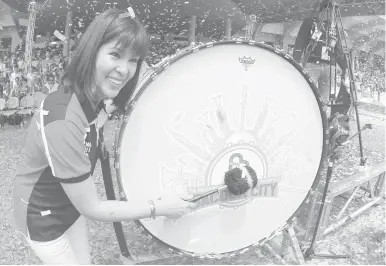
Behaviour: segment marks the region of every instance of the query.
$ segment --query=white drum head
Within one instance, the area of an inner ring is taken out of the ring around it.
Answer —
[[[199,209],[175,221],[160,216],[156,220],[144,219],[139,222],[149,233],[166,244],[182,251],[197,254],[217,254],[231,252],[248,247],[267,237],[293,217],[306,198],[317,177],[325,146],[325,116],[314,86],[308,77],[296,67],[294,62],[262,45],[252,45],[245,43],[225,42],[194,52],[190,51],[166,63],[167,67],[146,83],[135,98],[135,104],[128,111],[121,129],[119,143],[118,173],[122,192],[129,201],[156,199],[160,196],[171,193],[179,195],[199,194],[224,184],[224,173],[231,167],[248,164],[254,169],[259,178],[259,186],[238,198],[226,192],[214,195],[198,202]]]

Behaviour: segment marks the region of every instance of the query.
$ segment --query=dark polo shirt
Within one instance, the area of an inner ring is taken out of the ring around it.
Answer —
[[[84,181],[89,177],[95,166],[98,141],[97,130],[98,117],[88,100],[81,103],[75,93],[65,93],[62,88],[48,95],[42,103],[42,109],[33,116],[29,129],[26,144],[26,162],[16,175],[14,185],[14,214],[17,227],[26,236],[27,230],[31,239],[35,241],[50,241],[59,237],[79,218],[80,214],[71,202],[62,188],[61,183],[75,183]]]

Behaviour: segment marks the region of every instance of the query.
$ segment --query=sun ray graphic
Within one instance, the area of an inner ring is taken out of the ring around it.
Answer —
[[[232,126],[229,120],[229,116],[225,110],[228,110],[224,104],[224,98],[222,94],[211,96],[213,106],[197,117],[195,123],[201,128],[200,138],[204,141],[200,144],[189,137],[180,129],[179,125],[185,117],[184,112],[179,112],[165,126],[166,132],[176,143],[187,152],[176,156],[176,167],[167,167],[162,163],[161,168],[162,189],[177,193],[186,193],[195,194],[194,191],[204,192],[222,184],[224,173],[231,168],[244,164],[249,165],[254,168],[259,179],[268,181],[256,189],[260,191],[268,191],[267,187],[261,188],[270,180],[276,180],[272,183],[276,186],[280,179],[295,175],[298,167],[292,160],[290,154],[290,145],[285,145],[293,140],[296,131],[292,126],[284,130],[280,129],[281,121],[289,117],[281,117],[275,110],[273,106],[273,100],[267,97],[261,110],[256,115],[256,119],[252,127],[248,127],[247,123],[248,105],[248,86],[243,85],[240,92],[239,117],[236,126]],[[234,197],[230,200],[224,196],[224,202],[219,202],[222,206],[234,208],[253,200],[253,195],[261,196],[258,192],[252,190],[240,198]],[[300,188],[287,186],[288,191],[304,191]],[[237,161],[231,161],[235,154],[239,155]],[[288,114],[290,118],[294,114]],[[284,185],[281,189],[286,189]]]

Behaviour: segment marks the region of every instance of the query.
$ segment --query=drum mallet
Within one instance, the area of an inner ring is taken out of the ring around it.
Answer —
[[[238,168],[234,168],[230,170],[225,173],[224,181],[225,185],[213,190],[209,191],[190,199],[188,199],[185,201],[195,202],[210,195],[217,193],[223,190],[228,189],[231,194],[236,195],[241,195],[247,192],[250,188],[255,188],[258,182],[257,176],[254,170],[249,166],[245,166]]]

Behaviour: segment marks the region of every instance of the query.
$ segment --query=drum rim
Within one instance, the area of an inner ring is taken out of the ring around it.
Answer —
[[[322,98],[319,93],[316,85],[304,67],[294,60],[292,56],[280,50],[274,48],[262,42],[235,39],[231,40],[225,40],[207,43],[191,47],[183,50],[170,57],[168,57],[155,68],[153,73],[141,79],[148,78],[137,91],[137,92],[131,99],[126,106],[124,115],[120,125],[117,129],[119,132],[115,142],[115,165],[119,192],[122,200],[127,201],[127,196],[123,186],[122,180],[119,169],[120,150],[120,146],[128,121],[137,101],[150,83],[171,64],[185,56],[203,49],[221,45],[232,44],[255,46],[267,50],[276,54],[294,66],[306,80],[313,92],[317,102],[321,116],[323,131],[323,141],[322,154],[314,181],[302,203],[298,207],[294,213],[288,218],[284,224],[272,232],[270,236],[257,241],[251,245],[229,252],[212,254],[206,253],[204,254],[187,251],[171,245],[158,238],[142,224],[141,220],[134,220],[135,224],[155,241],[163,244],[172,252],[182,255],[186,255],[194,257],[219,258],[241,254],[253,247],[261,246],[267,241],[276,236],[278,232],[287,226],[289,222],[294,221],[299,214],[304,204],[309,201],[321,179],[325,161],[328,150],[328,121]]]

